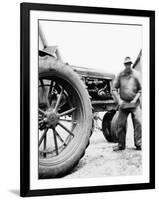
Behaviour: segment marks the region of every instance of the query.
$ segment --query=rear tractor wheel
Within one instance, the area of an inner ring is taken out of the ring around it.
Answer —
[[[83,83],[77,74],[73,71],[71,67],[62,63],[57,62],[57,63],[51,61],[51,59],[46,61],[42,60],[39,67],[39,178],[48,178],[61,177],[67,174],[78,162],[84,154],[87,147],[89,143],[89,138],[91,133],[92,125],[92,109],[91,104],[88,93]]]

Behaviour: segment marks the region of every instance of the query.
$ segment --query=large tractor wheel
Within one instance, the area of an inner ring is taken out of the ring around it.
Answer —
[[[39,62],[39,178],[48,178],[61,177],[67,174],[78,162],[84,154],[87,147],[89,143],[89,138],[91,133],[92,127],[92,111],[91,102],[87,91],[84,84],[79,77],[78,74],[73,71],[71,67],[67,65],[53,59],[49,57],[48,59],[41,59]]]
[[[104,116],[102,122],[102,131],[105,138],[108,142],[114,142],[114,140],[111,133],[111,123],[116,111],[112,110],[114,111],[108,111]]]

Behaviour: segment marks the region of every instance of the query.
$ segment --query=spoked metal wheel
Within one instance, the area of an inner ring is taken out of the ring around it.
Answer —
[[[43,157],[47,158],[57,156],[66,148],[69,143],[74,137],[74,129],[79,121],[82,114],[79,113],[80,109],[79,111],[78,105],[73,105],[73,102],[71,103],[70,97],[72,96],[63,85],[57,81],[52,80],[51,81],[49,77],[46,77],[40,80],[39,89],[39,93],[43,93],[44,94],[40,96],[41,98],[39,101],[39,130],[40,128],[39,135],[39,151],[40,155],[39,155],[42,159]],[[73,100],[73,96],[72,99]]]
[[[77,164],[79,160],[84,154],[85,150],[88,145],[89,141],[89,137],[91,133],[92,123],[92,116],[91,105],[88,94],[82,82],[79,78],[77,74],[68,66],[64,65],[59,65],[56,71],[57,72],[44,70],[39,74],[39,178],[45,178],[60,177],[66,174]]]

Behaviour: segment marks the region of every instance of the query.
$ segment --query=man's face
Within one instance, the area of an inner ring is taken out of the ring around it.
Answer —
[[[130,70],[131,68],[131,61],[130,63],[126,63],[124,64],[126,69],[126,70]]]

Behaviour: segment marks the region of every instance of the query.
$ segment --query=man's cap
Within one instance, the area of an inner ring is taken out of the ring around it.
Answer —
[[[132,61],[130,57],[125,57],[124,62],[124,64],[128,63],[132,63]]]

